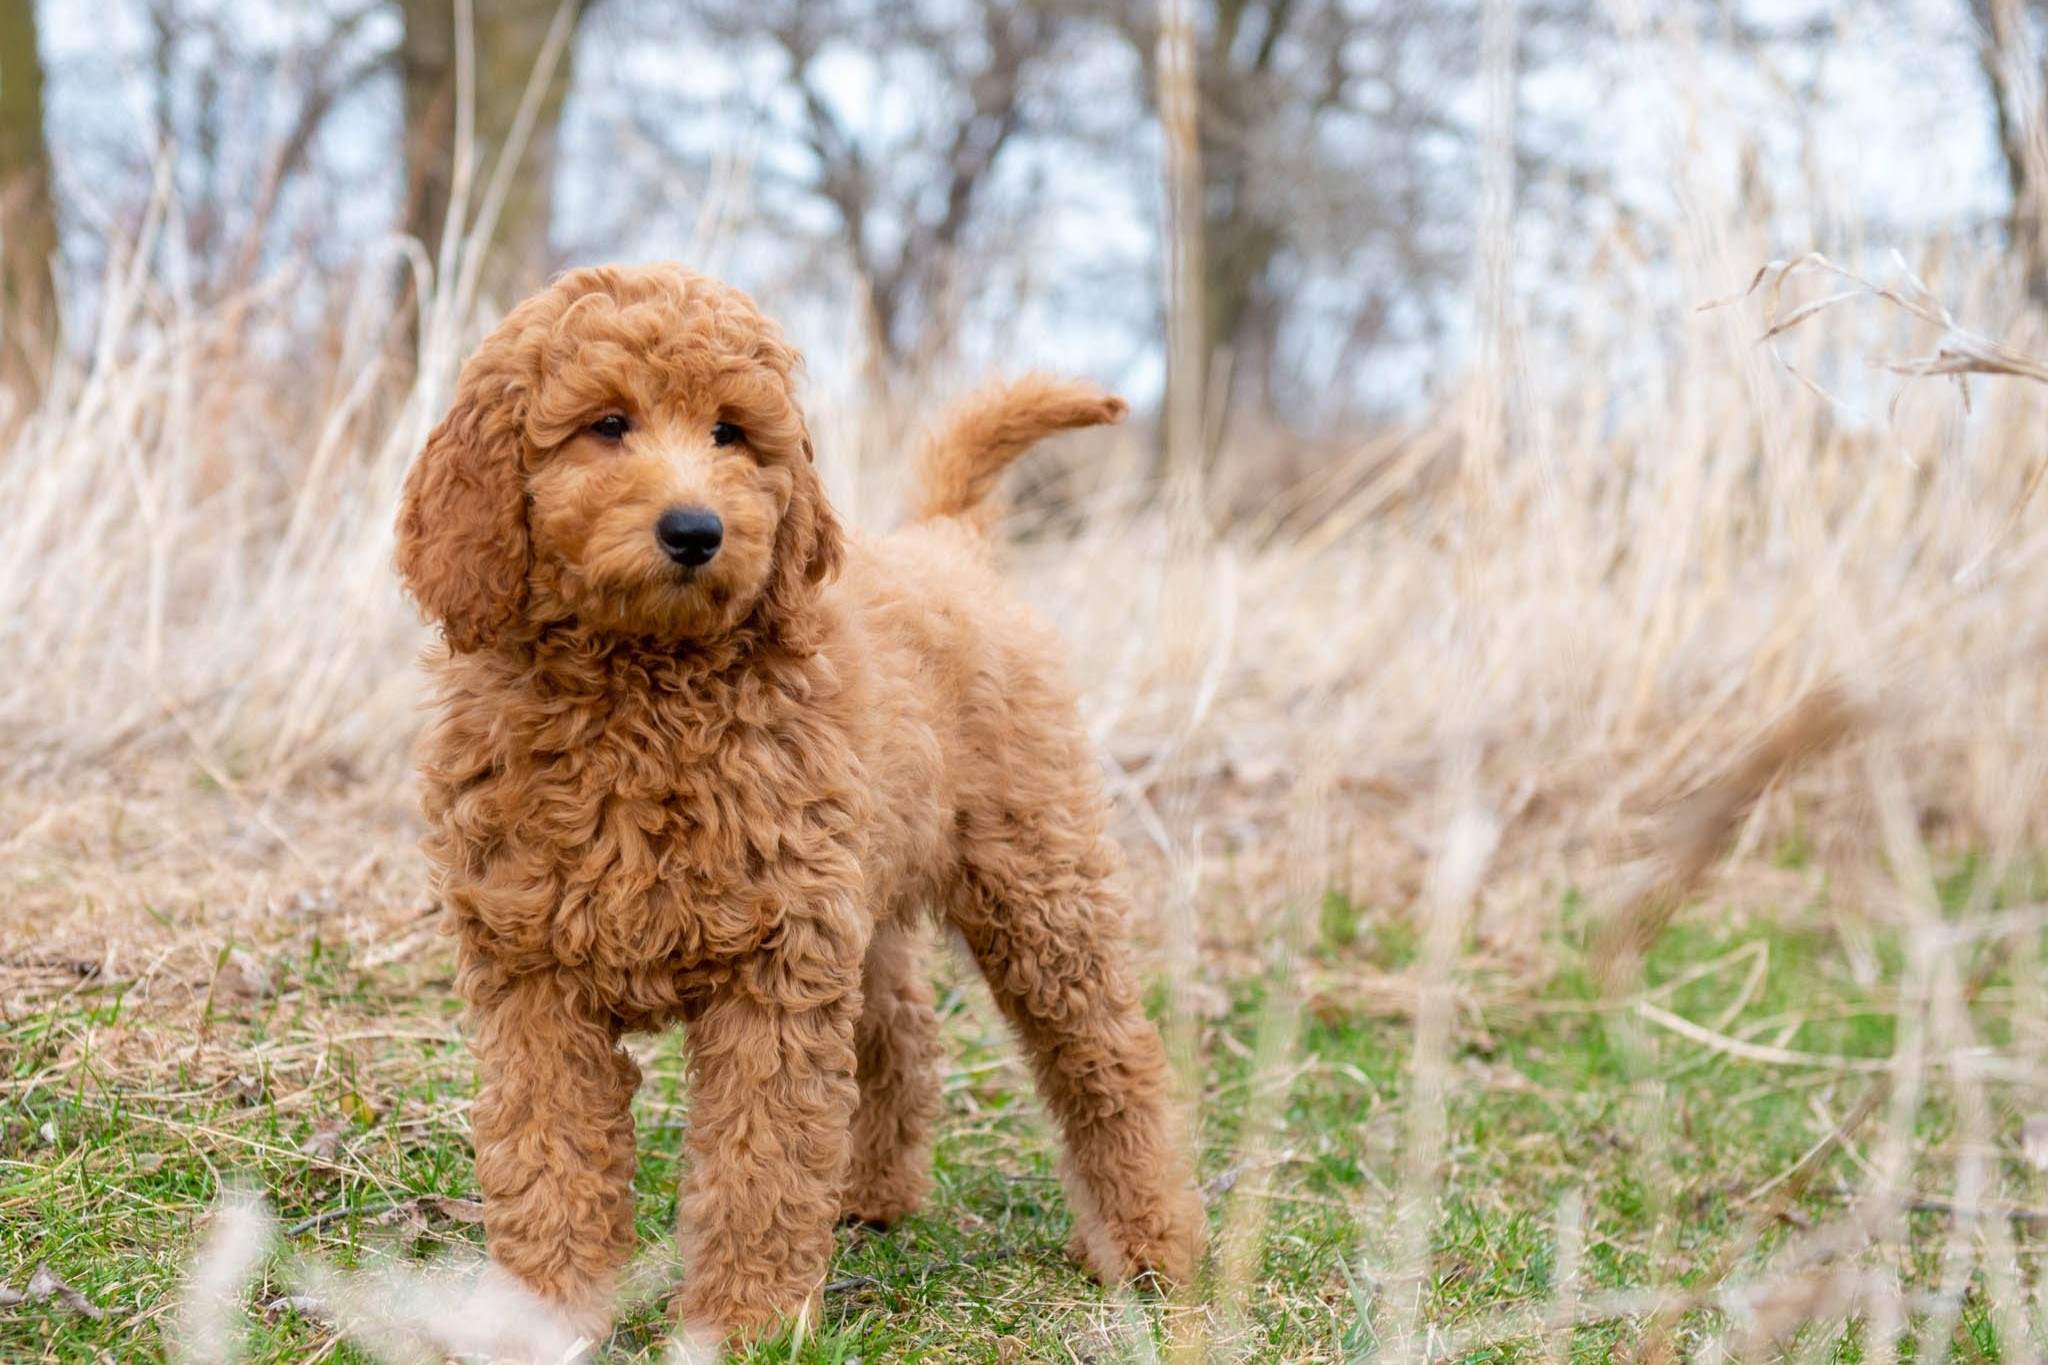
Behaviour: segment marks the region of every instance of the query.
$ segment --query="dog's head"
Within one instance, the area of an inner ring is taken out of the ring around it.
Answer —
[[[792,389],[799,357],[745,294],[677,266],[574,270],[514,310],[465,365],[452,409],[432,434],[407,479],[398,525],[397,565],[405,585],[458,651],[479,649],[542,623],[573,621],[603,633],[673,642],[712,639],[753,620],[774,621],[795,615],[840,561],[842,538],[814,468],[811,441]]]

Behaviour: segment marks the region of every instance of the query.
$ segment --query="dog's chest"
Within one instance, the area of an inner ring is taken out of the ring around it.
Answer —
[[[824,899],[858,894],[860,815],[849,757],[828,732],[770,692],[710,699],[661,692],[612,694],[526,707],[479,732],[453,716],[444,733],[484,740],[466,765],[467,774],[449,787],[429,848],[444,868],[444,900],[467,934],[482,935],[499,955],[631,970],[666,964],[683,971],[752,953]]]

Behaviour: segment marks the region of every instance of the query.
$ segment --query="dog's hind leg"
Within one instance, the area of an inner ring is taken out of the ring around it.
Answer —
[[[842,1218],[887,1227],[919,1208],[929,1193],[933,1128],[939,1112],[937,1020],[924,968],[920,926],[900,920],[879,927],[868,949],[863,981],[864,1005],[856,1030],[857,1076],[860,1098],[852,1126],[851,1162],[842,1207]]]
[[[1163,1044],[1143,1010],[1125,946],[1124,902],[1111,877],[1115,856],[1092,831],[1045,811],[1038,818],[1003,820],[977,841],[969,832],[961,883],[949,911],[1030,1058],[1041,1096],[1063,1132],[1066,1150],[1061,1172],[1076,1227],[1069,1250],[1098,1278],[1113,1283],[1148,1274],[1184,1283],[1195,1270],[1205,1232],[1202,1206],[1173,1109]]]

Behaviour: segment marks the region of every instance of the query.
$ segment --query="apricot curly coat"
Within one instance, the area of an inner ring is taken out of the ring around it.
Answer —
[[[684,1022],[692,1083],[676,1315],[693,1331],[743,1338],[812,1309],[842,1216],[887,1225],[925,1198],[938,1094],[936,1020],[921,964],[922,923],[935,917],[959,930],[1031,1059],[1043,1098],[1063,1131],[1074,1252],[1099,1278],[1188,1277],[1201,1251],[1202,1210],[1172,1116],[1161,1042],[1139,1007],[1098,775],[1050,629],[1004,590],[979,522],[1000,468],[1050,431],[1119,420],[1125,405],[1084,385],[1036,377],[970,399],[925,447],[912,524],[874,542],[845,536],[823,494],[793,384],[799,357],[742,293],[676,267],[579,269],[516,309],[464,367],[453,406],[409,475],[398,526],[399,573],[447,641],[431,662],[439,698],[420,761],[438,894],[460,940],[459,988],[472,1007],[482,1086],[472,1119],[492,1259],[592,1332],[608,1323],[616,1270],[632,1252],[635,1067],[621,1035]],[[723,539],[708,563],[682,564],[656,540],[656,521],[678,506],[716,514]]]

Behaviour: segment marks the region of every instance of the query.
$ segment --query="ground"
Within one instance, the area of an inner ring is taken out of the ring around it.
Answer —
[[[1446,1095],[1440,1187],[1421,1186],[1430,1253],[1420,1320],[1443,1358],[1508,1361],[1569,1345],[1572,1360],[1605,1360],[1665,1336],[1688,1358],[1716,1331],[1757,1332],[1758,1359],[1797,1345],[1824,1359],[1858,1359],[1858,1339],[1808,1327],[1772,1346],[1768,1303],[1744,1318],[1698,1306],[1716,1284],[1742,1285],[1864,1184],[1880,1126],[1878,1078],[1852,1061],[1891,1054],[1901,949],[1884,935],[1843,938],[1823,898],[1766,916],[1732,910],[1710,897],[1683,912],[1652,953],[1641,992],[1605,993],[1582,965],[1583,913],[1566,897],[1539,977],[1524,991],[1457,990],[1432,1084]],[[221,941],[181,994],[161,984],[188,941],[143,966],[15,951],[0,1031],[0,1272],[17,1292],[42,1265],[75,1291],[0,1308],[0,1356],[10,1360],[155,1359],[167,1353],[179,1277],[224,1186],[260,1188],[288,1236],[247,1298],[250,1358],[362,1360],[294,1285],[293,1254],[351,1267],[388,1257],[413,1265],[480,1247],[465,1118],[473,1081],[449,987],[449,951],[419,908],[379,919],[372,935],[332,903],[278,909],[266,940]],[[767,1343],[750,1360],[1144,1360],[1202,1340],[1257,1360],[1354,1360],[1401,1325],[1403,1206],[1418,1190],[1409,1154],[1432,1130],[1412,1120],[1418,1026],[1400,983],[1417,971],[1418,935],[1400,912],[1330,896],[1313,910],[1312,941],[1283,977],[1246,967],[1241,956],[1204,959],[1216,988],[1195,1029],[1203,1176],[1219,1245],[1205,1282],[1177,1300],[1104,1295],[1063,1257],[1068,1216],[1053,1175],[1055,1150],[1020,1063],[980,987],[944,952],[934,955],[948,1045],[936,1194],[924,1213],[886,1234],[843,1232],[820,1325],[802,1344]],[[677,1038],[644,1041],[639,1220],[648,1274],[601,1359],[659,1359],[662,1270],[687,1110]],[[1942,1198],[1950,1115],[1931,1101],[1917,1120],[1923,1146],[1904,1268],[1911,1285],[1937,1281],[1955,1218]],[[2037,1174],[2015,1157],[2023,1091],[1993,1091],[2022,1278],[2033,1279]],[[2006,1039],[2016,999],[1994,970],[1971,981],[1973,1019],[1992,1044]],[[1975,1280],[1951,1336],[1961,1360],[1999,1354],[1983,1288]],[[1610,1294],[1648,1285],[1680,1290],[1668,1319]],[[1742,1043],[1815,1056],[1794,1065],[1739,1055]],[[1703,1042],[1657,1021],[1674,1016],[1707,1030]]]

